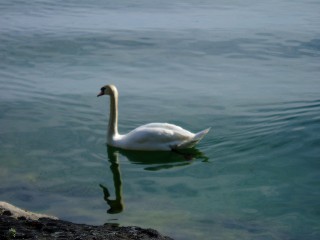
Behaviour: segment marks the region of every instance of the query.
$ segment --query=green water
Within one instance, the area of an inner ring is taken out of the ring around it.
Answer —
[[[95,4],[71,2],[67,3],[46,1],[29,5],[25,2],[0,4],[0,159],[0,200],[10,202],[24,208],[57,216],[62,219],[89,224],[102,224],[107,222],[153,228],[176,239],[320,239],[320,160],[320,101],[319,60],[320,56],[319,3],[308,1],[303,3],[279,1],[277,7],[272,3],[202,1],[198,5],[177,1],[166,5],[144,2],[139,4],[103,2],[96,0]],[[120,151],[105,146],[109,107],[109,97],[96,98],[101,86],[113,83],[119,89],[119,133],[125,133],[142,124],[153,122],[170,122],[195,132],[211,127],[211,131],[196,148],[190,151],[187,156],[175,153],[151,153]]]

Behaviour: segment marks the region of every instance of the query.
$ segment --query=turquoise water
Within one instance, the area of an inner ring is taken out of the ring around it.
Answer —
[[[31,210],[55,215],[60,218],[82,223],[101,224],[108,222],[154,228],[176,239],[320,239],[320,234],[320,134],[320,64],[320,3],[313,1],[272,1],[261,3],[254,1],[200,1],[196,4],[191,1],[122,1],[46,1],[1,1],[0,9],[0,199]],[[109,105],[107,97],[96,98],[100,87],[109,83],[117,85],[120,94],[119,105],[119,128],[122,133],[147,122],[170,122],[195,132],[210,127],[211,131],[188,157],[173,153],[136,153],[107,148],[105,144]]]

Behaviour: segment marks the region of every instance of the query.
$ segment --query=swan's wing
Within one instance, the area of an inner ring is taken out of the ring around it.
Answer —
[[[194,134],[187,130],[182,128],[182,127],[172,124],[166,123],[148,123],[150,124],[146,124],[139,127],[136,129],[150,129],[148,128],[153,129],[151,128],[155,129],[170,130],[174,132],[175,133],[187,136],[189,137]]]
[[[176,146],[185,141],[186,141],[195,135],[187,131],[181,131],[182,128],[177,131],[175,131],[169,128],[165,128],[155,125],[151,126],[148,124],[150,126],[146,126],[146,125],[138,127],[122,137],[121,142],[122,147],[129,149],[157,149],[170,150],[171,146]]]
[[[133,130],[127,134],[119,136],[119,137],[114,144],[114,146],[125,149],[140,150],[168,150],[180,148],[188,148],[192,147],[200,141],[207,133],[209,129],[203,131],[196,134],[190,132],[178,126],[172,124],[164,123],[151,123],[149,124],[143,125]]]
[[[127,134],[126,137],[132,141],[143,143],[146,142],[155,142],[164,143],[172,141],[182,141],[187,139],[194,136],[192,135],[194,134],[184,134],[179,131],[174,131],[170,129],[164,128],[155,128],[157,127],[150,128],[146,128],[140,127],[136,129],[135,129]]]

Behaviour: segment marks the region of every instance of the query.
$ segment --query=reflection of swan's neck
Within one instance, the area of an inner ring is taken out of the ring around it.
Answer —
[[[107,203],[110,207],[110,208],[107,212],[111,214],[114,214],[122,212],[124,208],[124,204],[122,200],[122,184],[120,168],[118,160],[118,153],[112,147],[108,146],[108,157],[111,164],[110,167],[113,176],[113,180],[115,192],[115,197],[117,197],[113,200],[110,199],[110,194],[108,190],[108,188],[101,184],[100,185],[100,186],[103,190],[104,198]]]
[[[110,96],[110,115],[109,120],[108,133],[107,137],[108,143],[112,143],[114,137],[118,135],[118,93],[116,89],[113,89],[112,95],[111,93]]]
[[[113,176],[114,186],[115,190],[116,200],[120,206],[122,206],[123,209],[122,196],[122,182],[120,168],[118,158],[118,154],[120,153],[116,153],[114,152],[115,161],[112,160],[114,159],[109,159],[111,163],[110,169],[111,169]]]

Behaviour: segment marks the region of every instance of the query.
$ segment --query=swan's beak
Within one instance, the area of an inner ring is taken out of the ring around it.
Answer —
[[[102,91],[96,96],[98,97],[104,95],[104,92]]]

